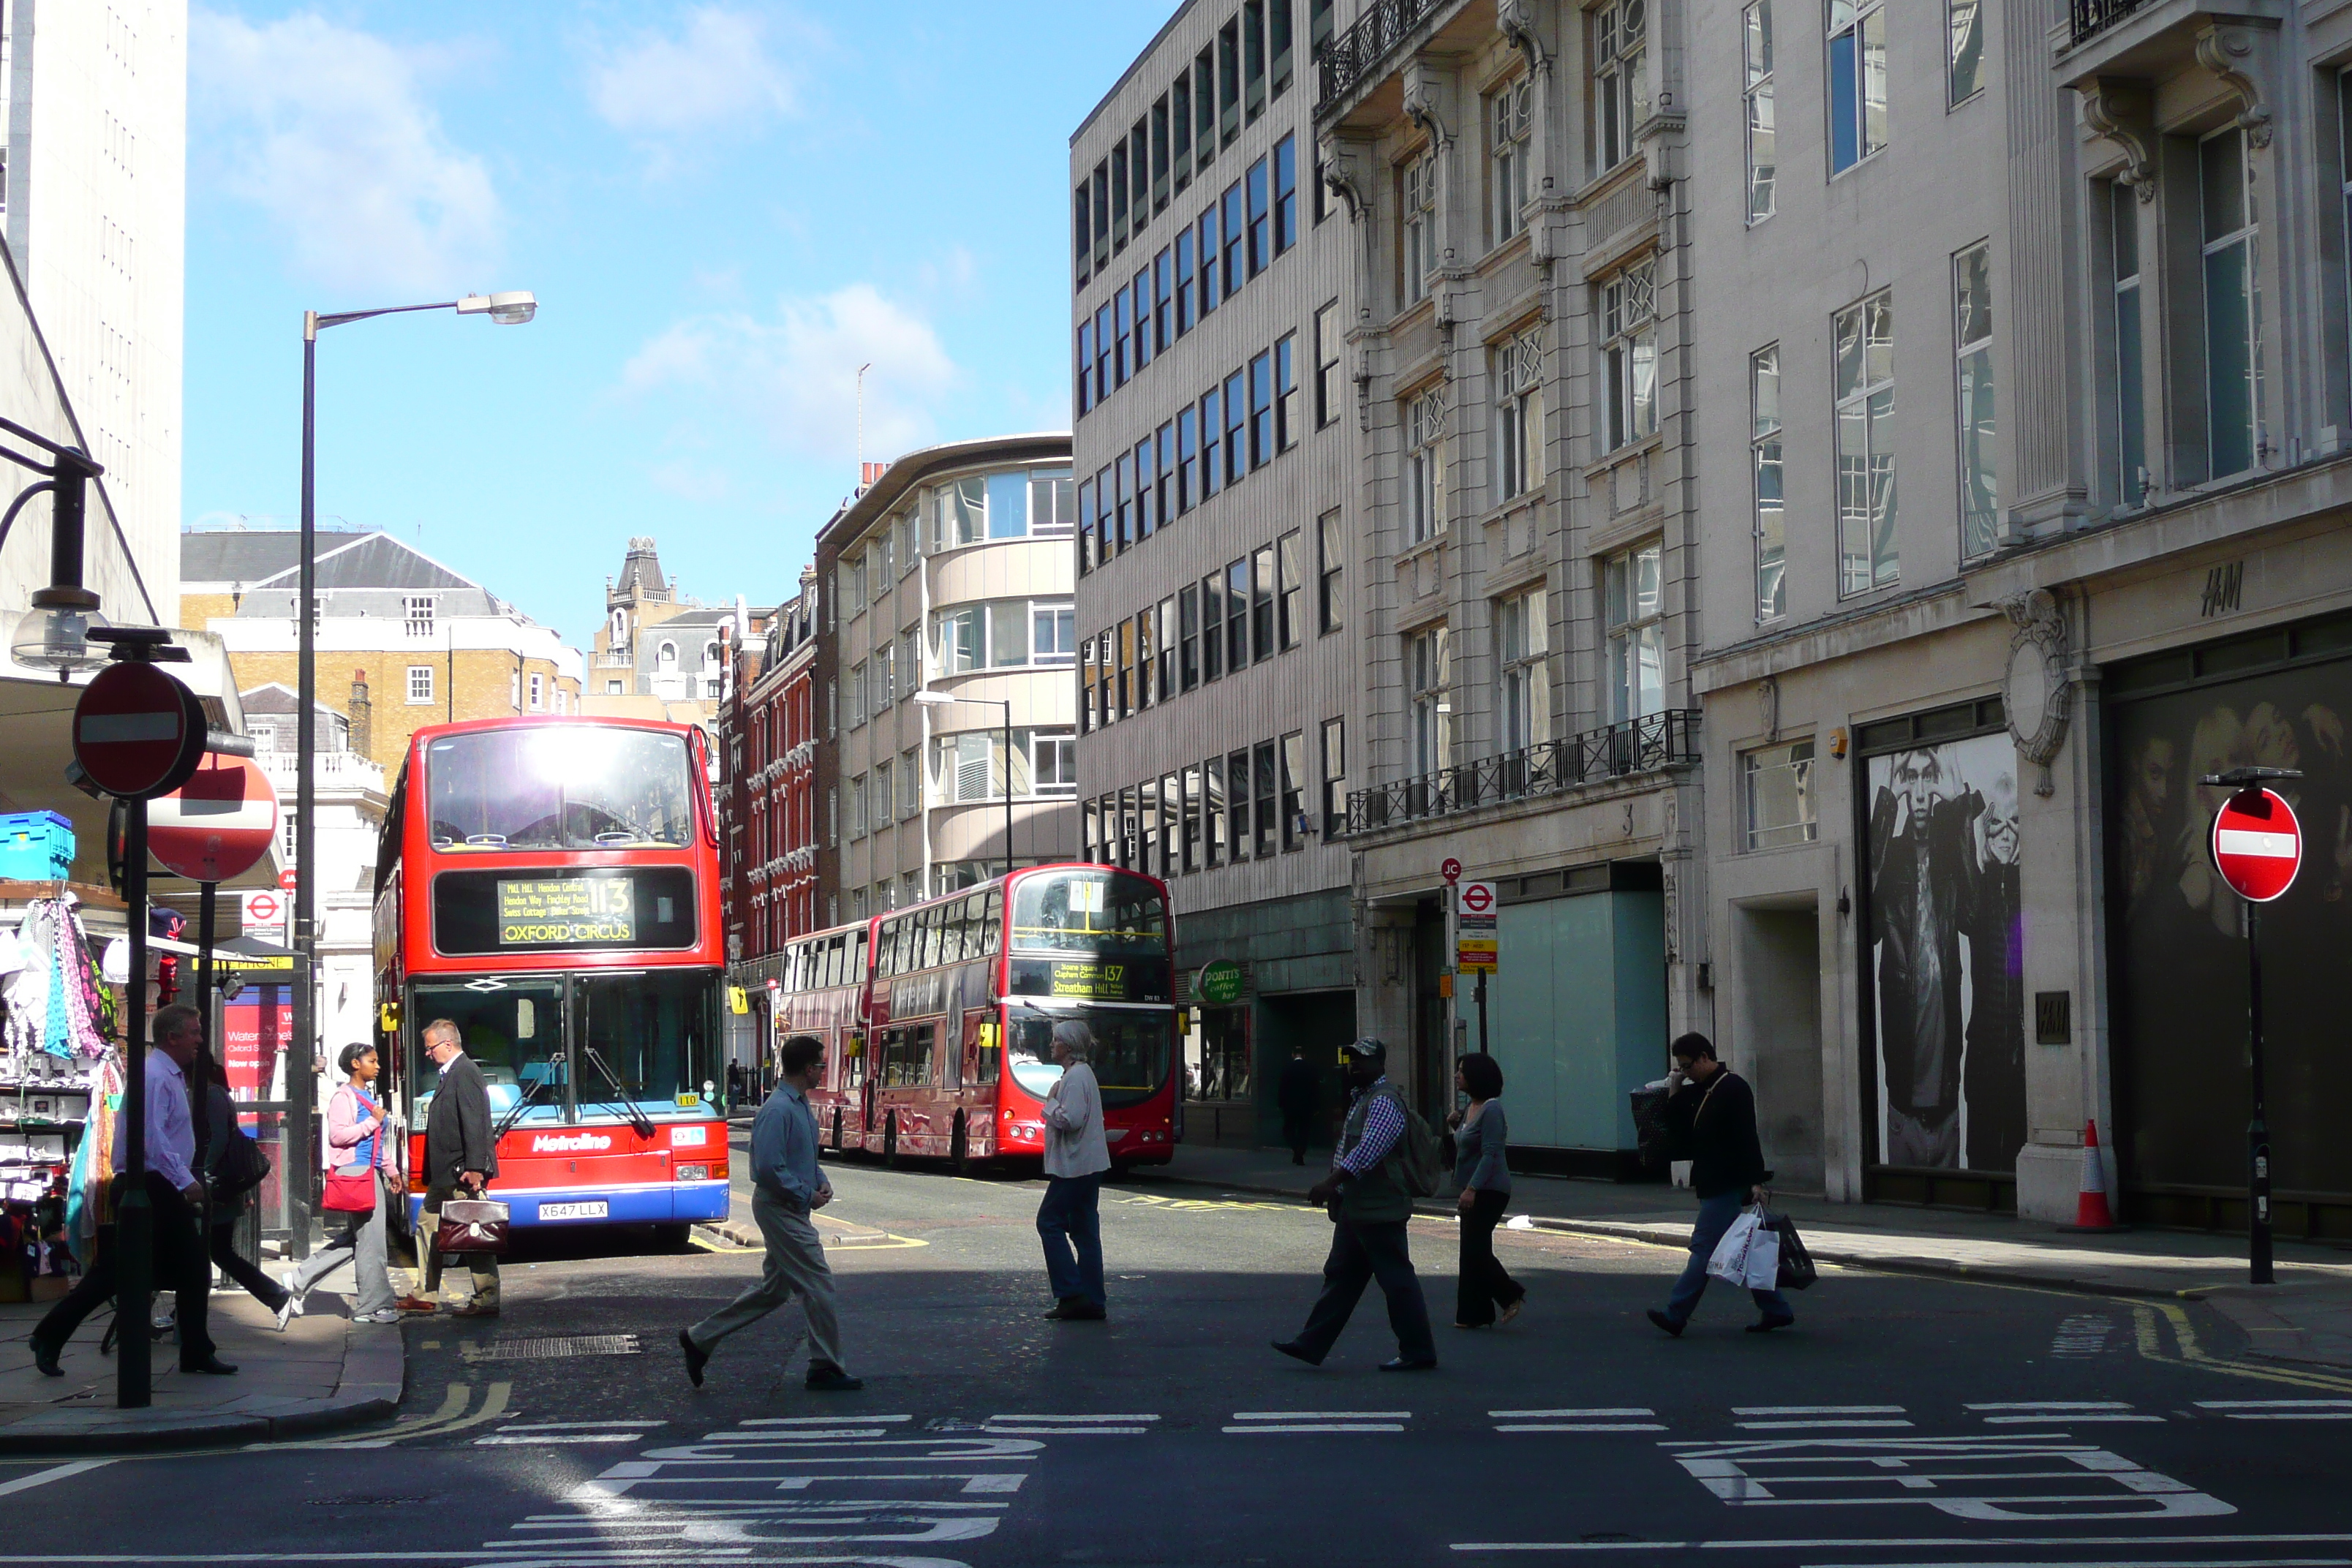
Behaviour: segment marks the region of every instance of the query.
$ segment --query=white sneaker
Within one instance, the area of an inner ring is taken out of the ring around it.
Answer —
[[[278,1330],[282,1333],[292,1318],[302,1315],[304,1309],[302,1295],[292,1284],[293,1274],[290,1270],[280,1279],[281,1287],[287,1290],[286,1300],[275,1314]]]
[[[403,1314],[395,1309],[386,1309],[375,1312],[358,1315],[354,1320],[360,1322],[383,1325],[397,1324],[403,1320]]]

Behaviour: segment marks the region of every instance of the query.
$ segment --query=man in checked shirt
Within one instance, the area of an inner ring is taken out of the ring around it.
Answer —
[[[1397,1171],[1408,1113],[1395,1087],[1385,1079],[1385,1045],[1367,1037],[1342,1047],[1348,1079],[1353,1092],[1330,1174],[1307,1193],[1307,1201],[1329,1205],[1335,1227],[1322,1289],[1301,1332],[1293,1340],[1274,1342],[1275,1350],[1311,1364],[1320,1364],[1345,1327],[1369,1280],[1379,1279],[1401,1353],[1380,1367],[1388,1373],[1432,1369],[1437,1362],[1425,1300],[1410,1258],[1406,1233],[1413,1201]]]

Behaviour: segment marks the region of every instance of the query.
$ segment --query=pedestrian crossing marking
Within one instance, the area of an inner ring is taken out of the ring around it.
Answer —
[[[1665,1425],[1648,1418],[1655,1413],[1648,1407],[1583,1407],[1529,1410],[1492,1410],[1486,1414],[1497,1422],[1496,1432],[1554,1432],[1595,1433],[1667,1430]]]
[[[2198,1408],[2218,1412],[2226,1418],[2236,1420],[2352,1420],[2352,1400],[2294,1399],[2265,1401],[2197,1401]]]
[[[1822,1507],[1919,1503],[1961,1519],[2058,1521],[2219,1517],[2237,1512],[2233,1506],[2095,1445],[2058,1436],[1999,1434],[1978,1436],[1801,1437],[1664,1444],[1685,1471],[1726,1504],[1745,1507]]]
[[[1412,1415],[1411,1411],[1340,1412],[1320,1411],[1276,1412],[1235,1412],[1232,1419],[1236,1424],[1223,1426],[1225,1434],[1259,1433],[1402,1433]]]

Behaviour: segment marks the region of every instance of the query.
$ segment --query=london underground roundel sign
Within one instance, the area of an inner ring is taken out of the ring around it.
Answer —
[[[2210,844],[2216,868],[2228,885],[2242,897],[2255,903],[2273,901],[2287,891],[2298,872],[2303,852],[2303,839],[2297,818],[2284,797],[2266,788],[2254,788],[2234,794],[2215,816]]]

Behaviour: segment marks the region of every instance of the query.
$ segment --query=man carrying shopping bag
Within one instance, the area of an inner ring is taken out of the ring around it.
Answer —
[[[1720,1063],[1709,1040],[1694,1032],[1675,1039],[1671,1048],[1675,1062],[1664,1117],[1681,1152],[1692,1160],[1691,1185],[1700,1203],[1687,1265],[1673,1289],[1666,1308],[1649,1310],[1648,1319],[1671,1336],[1680,1337],[1703,1293],[1718,1248],[1737,1224],[1750,1233],[1738,1253],[1739,1272],[1729,1277],[1746,1281],[1762,1316],[1748,1331],[1764,1333],[1794,1323],[1794,1312],[1779,1289],[1754,1284],[1777,1274],[1780,1237],[1760,1226],[1763,1186],[1772,1173],[1763,1166],[1751,1087]],[[1750,1252],[1756,1254],[1757,1273],[1747,1272]],[[1754,1215],[1742,1213],[1750,1202],[1759,1206]]]

